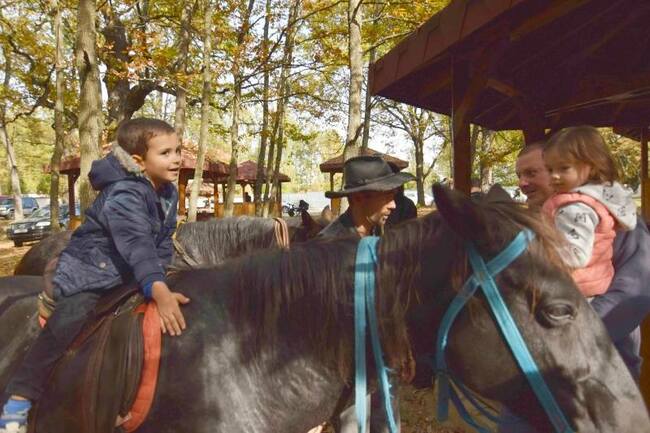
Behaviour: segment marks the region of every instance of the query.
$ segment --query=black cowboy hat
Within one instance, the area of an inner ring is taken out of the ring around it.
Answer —
[[[343,190],[339,191],[326,191],[325,196],[329,198],[334,198],[346,196],[354,193],[366,191],[389,191],[397,188],[410,181],[415,180],[415,177],[409,173],[399,172],[395,173],[387,162],[379,156],[359,156],[348,159],[344,165],[344,170],[345,184]]]

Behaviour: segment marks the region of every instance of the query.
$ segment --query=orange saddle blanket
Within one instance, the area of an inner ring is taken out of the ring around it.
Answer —
[[[30,431],[40,432],[47,425],[46,431],[52,431],[52,425],[61,425],[61,431],[82,431],[86,433],[99,433],[116,431],[133,432],[144,422],[151,408],[155,394],[160,363],[162,339],[159,314],[154,302],[144,304],[142,296],[131,290],[126,290],[120,298],[106,301],[99,309],[102,313],[82,332],[56,367],[52,375],[45,395],[35,407],[28,427]],[[59,415],[61,404],[71,405],[79,415],[74,417]],[[46,323],[44,317],[39,317],[42,326]]]

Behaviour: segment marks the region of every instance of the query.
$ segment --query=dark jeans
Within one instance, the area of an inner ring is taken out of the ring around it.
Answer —
[[[17,395],[34,401],[39,399],[43,392],[49,377],[55,365],[81,331],[88,318],[93,314],[97,303],[104,291],[89,291],[67,296],[58,297],[54,312],[26,355],[20,367],[8,384],[6,390],[6,395]]]
[[[369,407],[367,411],[368,415],[366,422],[366,431],[370,433],[390,433],[388,419],[385,409],[381,393],[378,389],[377,391],[367,396],[366,402]],[[343,411],[335,421],[333,426],[336,433],[357,433],[358,431],[355,410],[355,405],[352,406]],[[391,376],[390,379],[391,383],[392,407],[398,432],[400,429],[399,394],[398,385],[398,380]]]

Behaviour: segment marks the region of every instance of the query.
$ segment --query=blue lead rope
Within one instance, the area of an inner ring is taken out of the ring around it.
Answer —
[[[491,308],[508,345],[555,429],[558,433],[569,433],[573,432],[560,408],[545,382],[498,290],[493,278],[526,250],[527,246],[534,236],[532,232],[524,230],[498,255],[486,264],[472,243],[467,245],[469,260],[474,272],[451,303],[442,320],[436,344],[436,368],[438,376],[438,405],[437,418],[444,422],[448,417],[448,404],[450,397],[465,420],[482,433],[489,431],[484,427],[479,425],[465,409],[460,399],[450,384],[451,377],[445,361],[444,351],[447,345],[448,334],[455,319],[468,300],[473,296],[477,289],[481,287]]]
[[[378,380],[391,433],[397,433],[397,429],[391,403],[390,384],[388,380],[389,370],[384,363],[378,329],[378,323],[376,315],[375,288],[375,269],[377,262],[376,246],[380,238],[372,236],[362,238],[358,245],[355,266],[354,297],[355,345],[355,409],[358,427],[358,432],[366,433],[367,407],[366,403],[367,387],[366,354],[366,324],[368,324]]]

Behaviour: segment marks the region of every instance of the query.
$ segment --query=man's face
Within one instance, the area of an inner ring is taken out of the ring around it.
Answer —
[[[522,192],[527,196],[529,205],[536,207],[541,207],[546,199],[552,195],[553,191],[550,182],[550,177],[548,172],[545,167],[541,148],[537,148],[519,157],[516,162],[516,173],[519,181],[518,184]]]
[[[383,226],[388,218],[391,212],[395,209],[396,205],[394,199],[396,190],[382,192],[374,191],[361,192],[350,196],[350,201],[351,205],[363,210],[363,213],[366,219],[374,226]]]

